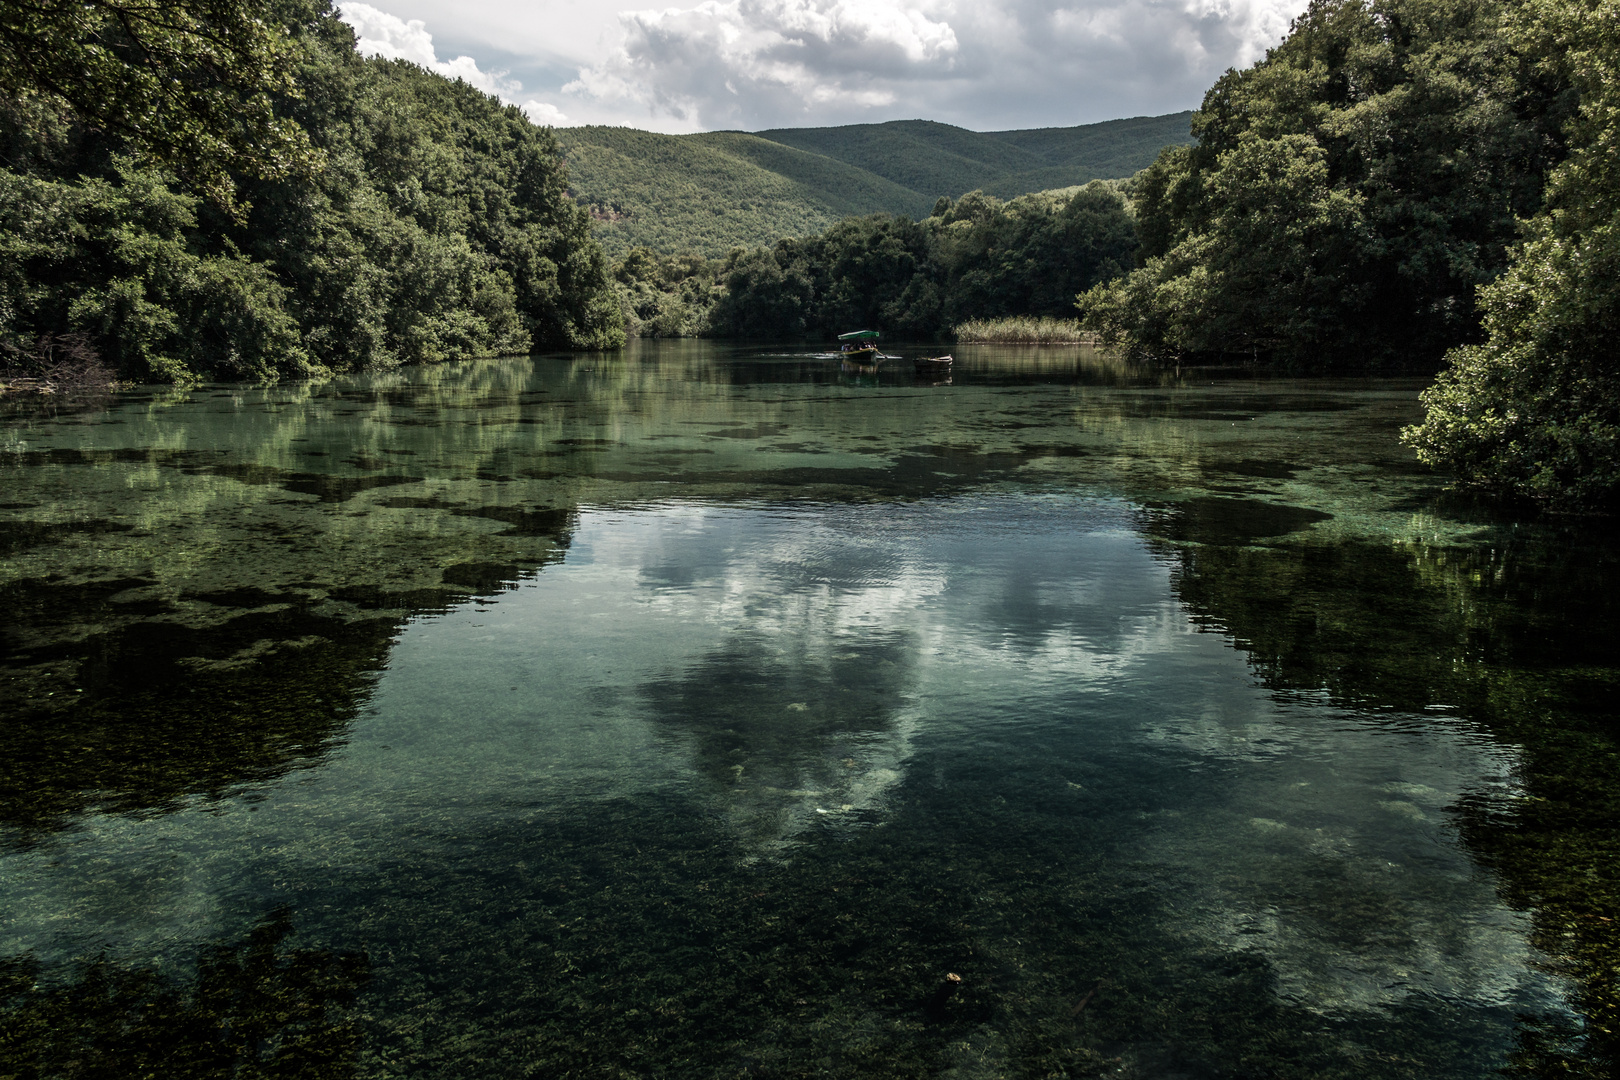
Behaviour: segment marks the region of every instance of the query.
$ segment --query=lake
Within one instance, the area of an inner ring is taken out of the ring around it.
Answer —
[[[621,352],[488,360],[299,385],[139,389],[87,407],[8,403],[0,435],[0,813],[0,980],[10,1073],[57,1076],[226,1076],[245,1061],[275,1077],[1439,1077],[1604,1075],[1616,1059],[1620,763],[1615,747],[1617,547],[1608,521],[1538,518],[1454,494],[1398,444],[1422,380],[1277,379],[1231,370],[1154,371],[1084,349],[963,347],[951,376],[846,369],[803,348],[647,341]]]

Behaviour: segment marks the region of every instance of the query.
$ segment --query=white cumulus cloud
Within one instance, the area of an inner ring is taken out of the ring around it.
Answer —
[[[660,0],[664,7],[620,10],[596,0],[388,0],[408,21],[359,2],[340,5],[368,53],[408,59],[516,101],[521,90],[516,78],[488,67],[494,56],[540,90],[523,95],[530,115],[540,122],[563,123],[562,108],[578,122],[627,124],[667,131],[824,125],[925,117],[980,130],[1067,125],[1192,108],[1226,68],[1247,66],[1281,40],[1307,0]],[[428,26],[456,42],[456,51],[476,55],[439,60]]]
[[[1236,67],[1247,66],[1263,56],[1266,50],[1280,41],[1286,34],[1292,19],[1303,10],[1304,4],[1298,0],[1191,0],[1186,9],[1189,14],[1206,19],[1215,19],[1232,28],[1238,42],[1237,55],[1231,62]]]
[[[438,59],[432,36],[422,19],[403,20],[366,3],[344,2],[336,5],[340,16],[355,32],[362,55],[409,61],[451,79],[461,79],[477,89],[500,98],[505,104],[519,104],[517,98],[523,89],[522,83],[500,70],[482,70],[472,56],[462,55],[444,60]],[[520,104],[524,112],[534,123],[557,126],[567,122],[567,116],[555,105],[537,100],[530,100]]]
[[[671,118],[692,128],[794,126],[922,116],[982,128],[1062,124],[1190,108],[1226,67],[1247,65],[1279,41],[1306,0],[989,0],[980,4],[940,0],[705,0],[694,7],[620,12],[620,39],[610,54],[587,66],[563,90],[582,102],[613,104],[649,118]]]
[[[533,123],[550,126],[562,126],[568,123],[568,118],[558,107],[552,104],[532,99],[521,107]]]
[[[693,8],[622,12],[619,16],[623,34],[621,47],[598,64],[585,67],[565,91],[602,100],[621,100],[709,128],[805,117],[821,112],[858,112],[899,103],[903,84],[948,77],[960,47],[954,29],[939,15],[943,5],[892,0],[707,0]]]

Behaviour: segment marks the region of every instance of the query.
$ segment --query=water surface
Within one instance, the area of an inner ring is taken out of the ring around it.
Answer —
[[[98,409],[13,410],[0,434],[0,601],[8,612],[0,700],[0,975],[19,1060],[46,1075],[219,1075],[249,1059],[278,1076],[1476,1076],[1608,1069],[1614,1013],[1614,548],[1603,523],[1537,521],[1450,495],[1395,440],[1417,413],[1415,381],[1261,379],[1226,371],[1149,372],[1084,350],[965,349],[949,380],[842,370],[803,351],[677,341],[601,356],[548,356],[416,369],[317,385],[131,392]]]

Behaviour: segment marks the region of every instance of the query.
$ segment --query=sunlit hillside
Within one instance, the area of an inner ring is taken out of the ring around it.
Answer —
[[[1075,127],[980,133],[924,120],[828,128],[782,129],[759,133],[717,132],[672,137],[628,128],[584,127],[558,130],[576,200],[591,208],[600,242],[611,257],[642,244],[664,254],[685,253],[719,256],[734,247],[767,245],[782,237],[816,234],[844,217],[883,212],[917,217],[927,214],[937,198],[979,189],[1002,198],[1132,174],[1152,161],[1162,146],[1190,141],[1188,112]]]
[[[976,189],[1005,198],[1041,190],[1083,184],[1091,179],[1124,178],[1149,165],[1165,145],[1190,142],[1190,111],[1162,116],[1130,118],[1074,127],[977,132],[931,121],[917,120],[823,128],[774,129],[760,132],[758,136],[855,165],[932,197],[955,196]]]
[[[732,247],[765,245],[781,237],[815,234],[842,218],[879,212],[926,214],[933,200],[858,167],[746,134],[721,132],[677,137],[624,128],[585,127],[558,130],[576,200],[590,208],[597,221],[596,236],[613,258],[639,244],[663,253],[722,255]]]

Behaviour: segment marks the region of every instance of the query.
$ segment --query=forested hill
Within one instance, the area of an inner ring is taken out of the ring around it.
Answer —
[[[1161,116],[1130,118],[1074,127],[975,132],[937,122],[918,120],[824,128],[775,129],[758,132],[759,137],[826,156],[861,168],[926,195],[954,197],[975,189],[1006,199],[1031,192],[1078,185],[1093,179],[1125,178],[1150,165],[1164,146],[1192,144],[1190,111]]]
[[[0,380],[189,382],[206,377],[255,380],[526,352],[537,347],[609,348],[623,342],[623,314],[586,214],[569,198],[553,135],[493,97],[404,61],[360,57],[353,32],[324,0],[267,0],[239,6],[191,0],[166,5],[47,5],[0,36]],[[247,43],[230,65],[211,58],[221,37]],[[28,63],[62,62],[50,79],[30,81]]]
[[[855,166],[741,133],[708,133],[677,137],[624,128],[586,127],[557,130],[574,196],[597,220],[595,235],[608,256],[620,257],[632,247],[644,246],[663,254],[724,255],[731,247],[768,245],[785,236],[801,236],[820,232],[839,219],[879,212],[926,216],[934,200]]]
[[[627,128],[587,127],[558,130],[575,198],[597,218],[596,236],[608,254],[618,256],[638,245],[666,254],[722,255],[732,248],[768,245],[783,237],[817,234],[843,218],[879,212],[924,217],[941,195],[955,197],[975,189],[1003,198],[1086,183],[1090,179],[1127,177],[1151,163],[1163,146],[1190,143],[1190,112],[1072,127],[981,133],[923,120],[827,128],[779,129],[755,134],[725,131],[672,137]]]

